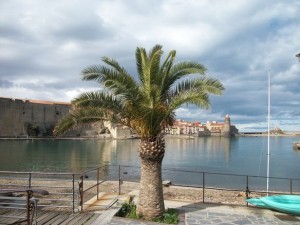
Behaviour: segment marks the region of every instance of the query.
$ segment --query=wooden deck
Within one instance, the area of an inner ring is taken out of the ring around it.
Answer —
[[[48,210],[40,208],[37,212],[37,216],[36,220],[38,225],[88,225],[100,225],[108,223],[121,207],[121,204],[115,204],[118,202],[123,202],[129,197],[126,195],[120,196],[116,194],[104,193],[100,193],[98,197],[96,196],[94,197],[84,204],[84,212],[74,213],[67,211],[58,211]],[[20,210],[0,209],[0,215],[9,216],[25,216],[26,210]],[[4,218],[0,217],[0,224],[10,224],[18,221],[21,219],[13,218]],[[26,225],[26,222],[24,222],[20,225]]]
[[[48,211],[39,211],[37,217],[37,224],[40,225],[84,225],[98,225],[105,224],[111,220],[111,219],[117,211],[119,209],[110,209],[105,211],[99,212],[88,212],[74,213],[74,214],[70,212]],[[18,219],[6,218],[0,218],[0,224],[9,224],[18,221]],[[17,216],[15,212],[1,210],[0,213],[2,215],[12,216]],[[21,223],[20,224],[24,225],[27,223],[25,222]]]

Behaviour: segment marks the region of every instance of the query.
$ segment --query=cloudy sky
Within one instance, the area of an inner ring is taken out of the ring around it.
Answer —
[[[212,106],[211,110],[202,110],[195,107],[182,108],[177,111],[177,118],[205,122],[209,120],[223,121],[225,114],[230,114],[232,122],[242,131],[265,130],[267,125],[267,86],[268,70],[271,75],[271,127],[278,126],[285,130],[300,130],[300,64],[295,56],[300,50],[300,0],[294,0],[151,0],[25,0],[1,0],[0,5],[0,97],[60,101],[69,101],[80,93],[98,88],[97,83],[80,80],[80,71],[89,65],[100,64],[102,56],[113,57],[131,73],[136,74],[134,54],[137,46],[149,49],[157,43],[163,45],[166,53],[173,49],[177,50],[178,60],[195,60],[205,65],[208,70],[208,74],[221,80],[226,89],[222,97],[211,97]]]

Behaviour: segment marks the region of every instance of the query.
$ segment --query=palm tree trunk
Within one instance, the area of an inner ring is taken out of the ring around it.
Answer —
[[[137,206],[137,213],[141,215],[146,219],[149,219],[162,216],[165,211],[163,194],[162,177],[161,169],[163,157],[164,156],[165,144],[163,137],[159,137],[154,141],[142,140],[139,148],[139,152],[141,160],[141,170],[140,189],[139,200]]]

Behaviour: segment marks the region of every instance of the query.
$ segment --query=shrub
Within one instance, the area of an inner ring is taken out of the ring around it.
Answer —
[[[141,215],[136,214],[136,205],[135,205],[132,203],[123,203],[122,207],[121,208],[117,214],[117,216],[124,217],[132,219],[143,219],[143,216]],[[153,219],[153,222],[156,222],[170,224],[178,224],[179,220],[179,216],[177,210],[175,209],[168,209],[163,215],[161,218],[157,218]]]

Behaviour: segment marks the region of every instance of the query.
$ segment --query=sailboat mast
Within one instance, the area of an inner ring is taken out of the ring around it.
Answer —
[[[268,137],[267,150],[268,148],[267,155],[267,197],[269,193],[269,177],[270,169],[269,171],[270,165],[270,104],[271,100],[270,93],[271,95],[270,90],[270,71],[268,71]]]

